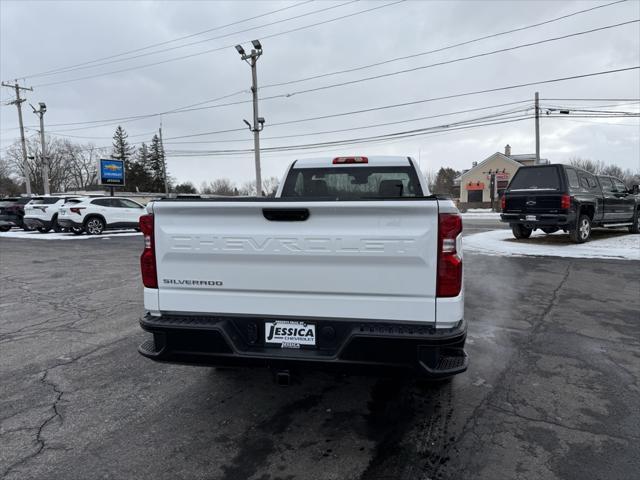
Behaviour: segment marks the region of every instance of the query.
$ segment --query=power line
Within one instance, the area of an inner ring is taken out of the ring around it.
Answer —
[[[406,69],[386,73],[338,83],[313,88],[287,94],[285,95],[288,97],[298,94],[320,91],[341,86],[351,85],[367,81],[413,72],[424,69],[445,65],[496,54],[559,40],[613,28],[640,22],[640,19],[634,20],[583,31],[542,40],[491,51],[469,56]]]
[[[397,132],[394,134],[366,137],[329,142],[271,147],[264,148],[263,151],[267,152],[274,151],[278,152],[321,148],[338,145],[344,146],[356,143],[369,143],[402,138],[408,138],[425,135],[438,132],[445,130],[460,130],[482,126],[517,122],[533,118],[532,115],[505,120],[452,127],[448,124],[439,126],[429,127],[419,131]],[[171,155],[176,157],[199,156],[207,156],[230,155],[252,153],[251,149],[240,150],[194,151],[182,153],[171,151]]]
[[[522,101],[511,102],[482,107],[451,112],[433,115],[418,117],[396,121],[371,124],[362,126],[322,131],[302,134],[296,134],[266,137],[263,137],[264,140],[303,137],[328,134],[374,128],[385,126],[395,125],[409,123],[423,120],[467,113],[496,108],[503,106],[515,105],[525,103],[530,103],[530,100],[520,100]],[[192,141],[164,142],[167,144],[198,144],[221,143],[225,143],[243,141],[251,141],[248,139],[237,139],[233,140]],[[528,109],[513,109],[502,113],[512,113],[515,111],[525,111]],[[242,129],[244,132],[246,129]]]
[[[573,13],[522,27],[479,37],[466,41],[406,56],[396,57],[382,61],[357,67],[321,74],[311,76],[295,80],[268,84],[262,87],[262,89],[293,84],[320,78],[358,71],[391,63],[436,53],[488,39],[538,27],[598,9],[607,7],[621,3],[627,0],[620,0],[614,2],[574,12]]]
[[[297,92],[262,98],[266,100],[277,98],[284,98],[298,94],[316,91],[373,80],[415,71],[449,64],[541,44],[618,27],[639,22],[638,19],[565,35],[522,44],[502,49],[495,50],[474,55],[388,73],[315,88]],[[465,42],[409,56],[401,57],[371,64],[343,71],[326,73],[291,81],[265,85],[262,89],[278,86],[297,83],[319,78],[363,69],[403,59],[410,58],[444,50],[458,46],[512,32],[531,28],[596,9],[620,3],[624,0],[619,1],[589,9],[583,10],[567,15],[524,27],[482,37]],[[217,105],[207,107],[199,106],[231,97],[243,92],[246,90],[240,90],[224,96],[158,113],[82,122],[78,122],[55,124],[51,126],[85,125],[91,123],[117,122],[128,121],[163,115],[193,111],[217,107]],[[245,103],[244,101],[223,104],[219,106],[227,106]],[[109,126],[109,123],[101,126]]]
[[[432,53],[468,44],[479,41],[525,30],[552,23],[578,15],[625,2],[627,0],[619,0],[617,1],[602,5],[598,5],[589,9],[585,9],[561,16],[550,19],[530,25],[488,35],[467,41],[454,45],[435,50],[431,52],[426,52],[422,54]],[[98,76],[106,75],[114,73],[118,73],[138,68],[143,68],[150,66],[191,57],[196,55],[200,55],[217,51],[232,47],[233,45],[211,49],[184,56],[174,58],[155,63],[142,65],[112,72],[108,72],[101,74],[81,78],[49,83],[47,84],[36,85],[37,87],[54,85],[57,84],[64,83],[92,78],[96,78]],[[278,33],[262,37],[263,40],[266,39],[297,31],[330,22],[345,18],[372,10],[374,10],[399,3],[404,0],[400,0],[400,1],[366,10],[352,14],[309,25]],[[401,60],[402,56],[400,58],[388,60],[380,63],[381,64],[388,63],[394,61]],[[335,7],[329,7],[332,8],[336,8],[346,4],[342,4]],[[404,58],[410,58],[413,56],[408,56]],[[100,66],[98,65],[94,65],[91,67]],[[173,47],[177,49],[182,47]],[[136,58],[134,56],[128,59]],[[34,75],[28,76],[33,78]],[[234,32],[238,34],[242,32]],[[151,52],[155,54],[159,52]],[[366,69],[370,67],[362,67]],[[260,27],[253,27],[255,28],[261,28]],[[352,3],[351,1],[346,3]],[[297,18],[296,16],[291,18]],[[49,72],[43,72],[44,74]],[[286,19],[282,21],[288,20]],[[356,70],[361,68],[357,68]]]
[[[416,71],[459,62],[528,47],[578,36],[601,31],[640,22],[640,19],[628,21],[564,35],[518,45],[473,55],[430,64],[362,78],[288,93],[263,97],[263,101],[278,98],[288,98],[292,96],[360,83]],[[250,102],[250,100],[245,100],[213,105],[196,107],[190,106],[175,109],[159,113],[117,118],[99,120],[87,122],[78,122],[55,124],[51,126],[64,126],[117,121],[132,120],[176,113],[181,113],[206,109],[237,105]],[[211,99],[207,103],[231,97],[242,91]],[[307,81],[304,78],[293,82]],[[310,79],[315,77],[307,77]],[[274,86],[279,84],[271,84]]]
[[[156,47],[183,40],[214,31],[219,30],[235,25],[256,19],[268,16],[304,5],[314,0],[306,0],[301,2],[254,16],[223,25],[211,28],[184,36],[165,41],[152,44],[142,47],[112,55],[80,63],[41,72],[25,76],[18,78],[32,78],[65,71],[78,67],[95,63],[146,50]]]
[[[488,93],[532,86],[559,82],[591,77],[640,69],[640,66],[635,66],[618,69],[595,72],[590,73],[524,83],[455,94],[406,102],[343,112],[280,122],[270,123],[269,126],[286,125],[305,122],[352,115],[407,106],[436,101]],[[220,133],[225,133],[238,130],[234,130],[201,132],[201,133],[171,137],[171,139],[188,138],[203,136]]]
[[[160,61],[126,68],[92,75],[88,76],[36,85],[33,87],[44,87],[101,77],[108,75],[149,67],[189,58],[226,49],[233,47],[233,44],[221,47],[202,51],[191,54],[171,58]],[[349,14],[322,21],[280,32],[268,35],[262,35],[261,40],[272,38],[294,32],[348,18],[405,2],[407,0],[396,0],[396,1],[363,10]]]
[[[133,60],[139,58],[166,52],[199,44],[220,39],[266,27],[276,25],[288,21],[293,20],[338,8],[358,1],[360,0],[350,0],[340,4],[322,8],[320,9],[268,23],[224,34],[219,36],[167,48],[151,52],[144,53],[126,58],[108,61],[93,65],[81,66],[47,73],[43,73],[36,76],[47,76],[54,75],[92,68]],[[230,47],[221,47],[218,49],[228,48]],[[34,78],[32,76],[26,78]]]

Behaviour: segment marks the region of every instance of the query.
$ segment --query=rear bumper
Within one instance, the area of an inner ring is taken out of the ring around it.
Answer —
[[[33,229],[40,228],[51,228],[52,221],[43,220],[38,218],[34,218],[26,217],[23,220],[24,224],[28,227]]]
[[[572,212],[564,214],[521,213],[501,213],[501,221],[511,225],[520,224],[535,228],[536,227],[551,226],[564,227],[572,225],[575,223],[575,214]],[[535,216],[536,220],[527,219],[526,216]]]
[[[316,325],[317,347],[311,348],[290,349],[264,345],[264,319],[197,316],[165,315],[159,318],[147,315],[140,320],[141,327],[154,335],[139,346],[139,353],[156,361],[200,365],[255,367],[267,367],[277,369],[317,369],[348,373],[385,375],[390,374],[407,373],[429,378],[443,378],[464,372],[468,366],[468,358],[464,350],[466,335],[466,323],[462,320],[454,329],[438,330],[432,327],[401,324],[365,323],[358,321],[315,320],[308,322]]]
[[[73,221],[69,219],[63,218],[58,217],[58,224],[64,228],[82,227],[83,226],[82,222],[78,223]]]

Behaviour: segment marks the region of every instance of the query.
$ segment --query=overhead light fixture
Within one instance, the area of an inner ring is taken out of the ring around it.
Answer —
[[[241,45],[236,45],[235,48],[240,55],[245,55],[245,51]]]
[[[251,42],[255,49],[256,48],[258,50],[262,50],[262,48],[261,44],[259,40],[254,40]]]

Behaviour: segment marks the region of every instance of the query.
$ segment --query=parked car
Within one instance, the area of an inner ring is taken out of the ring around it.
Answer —
[[[582,243],[588,240],[594,227],[627,227],[631,233],[640,233],[640,198],[637,184],[630,191],[620,179],[608,176],[596,176],[586,171],[567,165],[558,164],[524,167],[519,168],[503,195],[501,220],[510,224],[515,239],[528,238],[534,230],[540,229],[546,233],[562,230],[569,233],[573,242]]]
[[[140,326],[154,335],[139,347],[140,354],[157,361],[226,366],[267,366],[275,370],[278,383],[288,384],[290,368],[368,371],[376,375],[406,372],[429,378],[449,377],[467,370],[468,360],[465,351],[466,325],[463,314],[462,219],[451,200],[430,195],[426,182],[414,160],[406,157],[345,157],[297,160],[289,168],[275,198],[166,198],[153,202],[139,222],[146,241],[141,260],[145,314]]]
[[[32,229],[36,229],[42,233],[46,233],[52,230],[56,232],[62,231],[63,227],[58,222],[59,208],[67,202],[79,198],[76,196],[71,197],[61,196],[43,196],[41,197],[34,197],[24,208],[25,213],[23,221],[26,225]]]
[[[30,227],[26,226],[23,221],[23,218],[25,214],[24,210],[24,206],[30,201],[32,197],[18,197],[14,198],[10,198],[0,199],[0,231],[8,231],[13,225],[24,229],[25,230],[30,230]]]
[[[132,200],[121,197],[103,197],[99,198],[86,198],[72,205],[64,205],[59,209],[58,222],[61,226],[73,229],[74,233],[79,233],[83,231],[91,235],[100,235],[104,230],[130,228],[139,229],[139,217],[145,213],[144,206]]]

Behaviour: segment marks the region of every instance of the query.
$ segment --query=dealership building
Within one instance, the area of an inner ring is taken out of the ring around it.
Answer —
[[[491,208],[493,199],[494,204],[498,203],[501,196],[516,171],[522,166],[536,165],[536,154],[522,154],[516,155],[512,154],[510,145],[505,145],[504,153],[496,152],[480,162],[473,162],[472,168],[463,172],[453,183],[460,188],[459,205],[462,209],[477,208]],[[541,158],[539,164],[549,164],[548,160]]]

